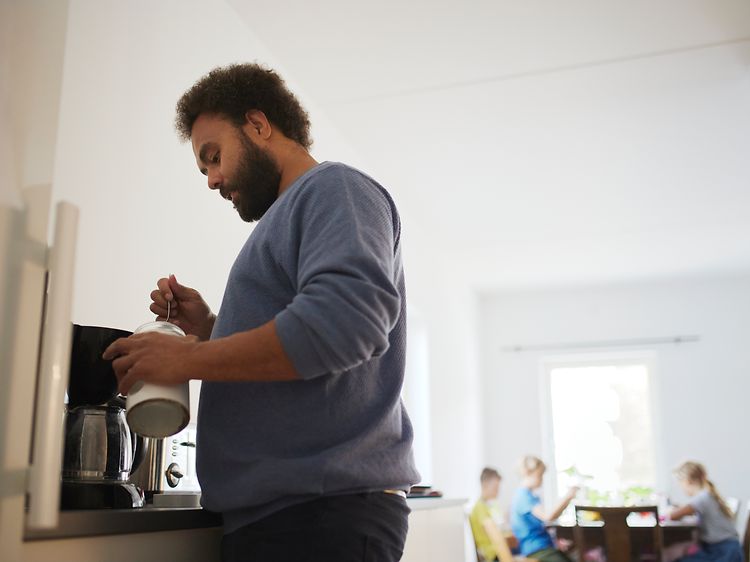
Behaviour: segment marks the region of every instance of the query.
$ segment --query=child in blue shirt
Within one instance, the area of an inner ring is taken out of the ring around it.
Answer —
[[[674,471],[683,490],[691,499],[687,504],[672,511],[669,515],[669,519],[678,520],[688,515],[698,514],[699,518],[699,528],[700,550],[681,559],[677,562],[743,562],[743,557],[734,520],[734,515],[707,476],[706,470],[701,463],[687,461]]]
[[[545,523],[557,519],[577,493],[578,488],[571,488],[555,509],[550,512],[545,511],[538,496],[533,492],[541,487],[546,466],[541,459],[533,456],[525,456],[521,462],[521,472],[523,477],[521,487],[516,493],[512,503],[511,516],[511,527],[519,543],[520,553],[524,556],[532,558],[540,562],[572,562],[570,558],[563,552],[557,549],[551,536],[545,527]]]

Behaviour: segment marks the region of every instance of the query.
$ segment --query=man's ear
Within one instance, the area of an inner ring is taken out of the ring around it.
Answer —
[[[270,137],[272,131],[270,122],[262,111],[255,109],[246,111],[245,116],[246,122],[243,128],[246,132],[254,138],[260,138],[266,140]]]

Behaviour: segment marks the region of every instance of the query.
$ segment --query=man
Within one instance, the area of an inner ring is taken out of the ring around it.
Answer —
[[[404,280],[400,252],[400,221],[392,199],[379,184],[357,170],[338,163],[317,163],[310,154],[309,117],[276,73],[253,63],[213,69],[184,94],[177,104],[176,128],[184,140],[190,139],[199,170],[208,177],[208,186],[233,203],[242,220],[258,222],[231,268],[219,314],[213,314],[198,292],[179,283],[174,276],[158,280],[150,309],[162,318],[179,325],[190,337],[180,338],[148,333],[117,340],[104,354],[112,359],[123,394],[138,380],[170,384],[193,379],[203,380],[198,420],[197,465],[204,507],[224,515],[223,561],[400,560],[409,512],[403,493],[419,480],[411,455],[412,427],[399,397],[404,373],[406,325]]]
[[[487,467],[482,470],[480,477],[481,494],[470,514],[470,524],[478,554],[487,562],[497,561],[503,555],[507,556],[503,560],[512,558],[509,548],[496,521],[500,517],[494,502],[498,499],[501,480],[499,472],[495,468]]]

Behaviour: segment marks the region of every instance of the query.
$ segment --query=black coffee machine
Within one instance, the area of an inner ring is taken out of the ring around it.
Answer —
[[[65,427],[64,457],[62,471],[61,509],[111,509],[143,507],[144,492],[128,481],[131,472],[136,469],[143,459],[143,438],[131,433],[125,418],[125,400],[117,393],[117,382],[111,362],[102,359],[102,352],[116,339],[129,336],[131,332],[109,328],[74,325]]]

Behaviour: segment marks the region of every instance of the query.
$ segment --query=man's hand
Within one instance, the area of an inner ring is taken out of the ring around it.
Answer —
[[[119,393],[126,395],[134,383],[139,380],[152,383],[170,385],[182,383],[197,377],[191,376],[190,368],[194,366],[190,356],[200,344],[197,336],[177,337],[173,335],[147,332],[116,340],[103,353],[103,359],[114,360],[112,364],[119,383]]]
[[[174,275],[157,280],[157,289],[151,292],[150,296],[153,302],[150,306],[150,310],[157,315],[157,320],[167,320],[168,302],[169,300],[169,322],[178,326],[187,334],[196,336],[204,342],[210,338],[216,316],[211,312],[210,308],[197,290],[179,284]]]

